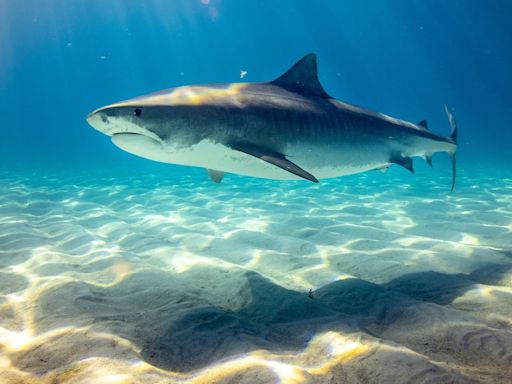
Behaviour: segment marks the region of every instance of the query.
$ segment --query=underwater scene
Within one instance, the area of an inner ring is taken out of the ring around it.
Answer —
[[[243,383],[284,384],[351,383],[512,383],[512,22],[512,2],[505,0],[273,0],[0,0],[0,384]]]

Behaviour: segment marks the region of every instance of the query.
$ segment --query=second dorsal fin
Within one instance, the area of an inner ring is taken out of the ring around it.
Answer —
[[[316,54],[308,54],[301,59],[291,67],[288,71],[272,82],[274,84],[278,85],[283,88],[302,94],[307,94],[319,97],[330,98],[323,88],[318,78],[317,63]]]

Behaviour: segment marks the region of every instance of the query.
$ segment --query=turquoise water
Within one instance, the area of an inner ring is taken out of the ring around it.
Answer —
[[[485,383],[509,383],[512,372],[512,161],[510,121],[512,90],[511,5],[506,1],[278,1],[72,1],[46,0],[37,2],[0,0],[0,132],[0,383]],[[197,83],[241,81],[241,71],[246,71],[243,81],[264,81],[275,78],[308,52],[317,52],[320,80],[328,92],[339,99],[415,122],[427,118],[433,131],[446,136],[450,129],[442,106],[450,105],[459,124],[458,177],[455,191],[450,193],[451,171],[448,156],[436,155],[433,169],[417,158],[415,175],[399,168],[313,182],[265,180],[228,174],[220,184],[211,183],[204,170],[151,162],[121,151],[84,121],[87,113],[103,105],[172,86]]]

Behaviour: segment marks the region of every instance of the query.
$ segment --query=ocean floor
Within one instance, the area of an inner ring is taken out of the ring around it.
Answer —
[[[83,172],[61,174],[0,173],[0,383],[273,383],[510,383],[512,379],[512,174],[460,169],[456,192],[449,193],[449,174],[425,169],[413,176],[394,168],[386,174],[377,172],[325,181],[318,185],[305,182],[276,182],[227,175],[221,185],[212,184],[201,171],[176,175],[161,172],[124,174]]]

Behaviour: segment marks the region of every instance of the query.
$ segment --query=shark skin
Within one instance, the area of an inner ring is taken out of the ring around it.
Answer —
[[[318,80],[316,55],[310,54],[300,60],[285,73],[274,81],[258,83],[234,83],[182,86],[161,91],[105,106],[94,111],[87,116],[88,123],[97,130],[111,137],[113,143],[120,148],[135,155],[155,161],[206,168],[213,181],[220,182],[226,173],[281,180],[305,179],[314,182],[324,178],[330,178],[378,169],[384,170],[395,163],[414,173],[412,157],[422,157],[430,164],[434,153],[445,152],[451,156],[453,166],[452,191],[455,183],[455,157],[457,146],[457,126],[450,112],[446,109],[452,129],[450,136],[443,137],[428,130],[426,121],[415,124],[342,102],[329,96]]]

